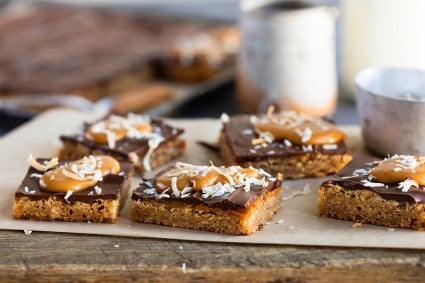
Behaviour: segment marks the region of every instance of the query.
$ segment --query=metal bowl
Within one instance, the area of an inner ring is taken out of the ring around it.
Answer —
[[[362,133],[365,145],[371,150],[381,155],[405,154],[418,155],[425,155],[425,70],[401,68],[386,68],[375,67],[365,69],[358,73],[355,79],[356,86],[357,108],[361,124]]]

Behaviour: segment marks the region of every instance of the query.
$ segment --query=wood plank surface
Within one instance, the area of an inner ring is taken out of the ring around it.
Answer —
[[[176,282],[180,281],[199,282],[211,281],[224,282],[302,282],[306,281],[325,282],[352,281],[362,280],[363,282],[384,281],[415,281],[422,282],[425,275],[425,251],[409,250],[302,247],[278,245],[255,245],[220,243],[192,242],[168,240],[132,238],[34,232],[28,235],[21,231],[0,231],[0,282],[24,281],[33,282],[107,282],[111,281],[128,282]]]

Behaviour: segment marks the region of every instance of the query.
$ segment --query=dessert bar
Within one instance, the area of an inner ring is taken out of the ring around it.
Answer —
[[[391,227],[409,228],[419,230],[425,230],[425,157],[418,157],[406,155],[396,155],[382,160],[363,156],[355,158],[335,176],[324,182],[319,189],[318,210],[319,216],[353,221],[359,223],[367,223]]]
[[[29,161],[31,165],[21,184],[15,193],[12,215],[14,218],[36,220],[82,222],[95,222],[112,223],[116,221],[119,215],[120,201],[127,194],[131,182],[132,164],[128,162],[119,162],[113,158],[106,156],[89,156],[82,159],[70,162],[58,162],[56,158],[51,160],[43,159],[34,160],[30,155]]]
[[[152,118],[148,116],[129,113],[125,116],[114,115],[110,115],[99,121],[92,124],[85,125],[83,133],[75,135],[65,136],[60,137],[63,143],[63,147],[60,153],[61,159],[77,159],[90,154],[101,154],[110,155],[119,160],[130,161],[134,164],[136,171],[145,172],[162,165],[181,155],[185,148],[185,141],[179,137],[184,133],[182,129],[172,127],[161,120]]]
[[[167,169],[160,173],[153,179],[143,181],[139,187],[134,190],[131,199],[131,219],[138,222],[160,224],[174,227],[178,227],[238,235],[243,234],[252,234],[272,219],[273,215],[279,210],[281,204],[282,176],[273,177],[265,171],[252,168],[243,168],[236,166],[227,167],[205,166],[197,166],[179,162],[173,167]]]
[[[163,53],[157,55],[152,61],[157,74],[163,77],[175,80],[189,82],[197,82],[206,80],[218,73],[224,69],[232,67],[240,47],[239,31],[237,27],[231,26],[224,26],[184,36],[177,37]]]
[[[345,141],[345,134],[333,124],[323,119],[299,114],[294,112],[286,111],[274,114],[272,108],[265,116],[258,116],[238,115],[230,118],[226,115],[222,116],[223,126],[219,142],[220,154],[227,165],[238,165],[244,167],[252,166],[256,168],[261,168],[274,174],[281,173],[287,178],[319,177],[335,173],[351,160],[351,155],[348,151]]]

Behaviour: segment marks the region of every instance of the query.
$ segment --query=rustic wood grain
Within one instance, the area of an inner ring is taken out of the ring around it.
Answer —
[[[166,240],[50,233],[34,232],[27,236],[21,231],[0,231],[0,282],[20,281],[45,282],[58,281],[63,282],[105,282],[109,281],[132,282],[171,282],[182,281],[199,282],[210,281],[227,282],[231,281],[264,282],[302,282],[307,281],[328,282],[361,280],[365,282],[380,281],[422,281],[425,276],[425,251],[409,250],[302,247],[275,245],[256,245],[194,242]],[[187,269],[181,268],[184,263]]]

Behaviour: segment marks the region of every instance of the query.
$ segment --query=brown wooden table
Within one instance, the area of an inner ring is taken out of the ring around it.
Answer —
[[[28,235],[21,231],[0,231],[0,282],[14,281],[41,282],[107,282],[111,281],[128,282],[174,282],[179,281],[202,282],[208,281],[231,282],[241,281],[252,282],[293,282],[316,281],[320,282],[385,281],[389,282],[400,281],[414,281],[423,282],[425,277],[425,252],[418,250],[404,250],[314,247],[276,245],[255,245],[220,243],[194,242],[153,239],[34,232]]]

